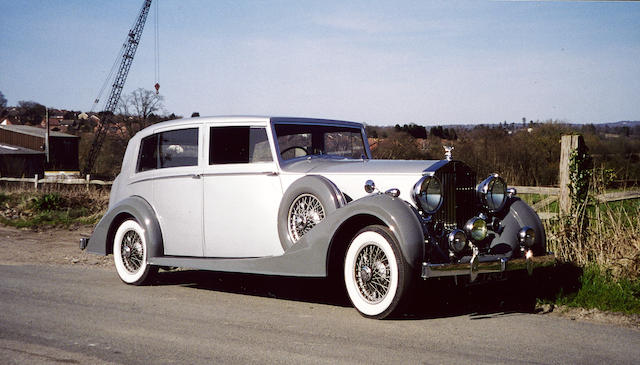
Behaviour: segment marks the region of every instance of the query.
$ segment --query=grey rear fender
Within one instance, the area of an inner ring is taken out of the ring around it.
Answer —
[[[149,203],[139,196],[131,196],[115,204],[105,215],[95,227],[88,244],[87,251],[95,254],[106,255],[112,253],[112,244],[115,233],[121,223],[129,219],[134,219],[143,227],[148,249],[148,257],[156,257],[164,255],[162,235],[155,212]]]

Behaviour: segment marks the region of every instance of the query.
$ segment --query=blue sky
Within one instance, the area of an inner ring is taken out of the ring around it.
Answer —
[[[399,123],[437,124],[518,122],[524,117],[535,120],[556,119],[574,123],[595,123],[640,119],[640,2],[412,1],[233,1],[159,0],[160,83],[166,111],[188,116],[195,110],[204,115],[252,114],[321,117],[360,121],[381,126]],[[0,0],[0,88],[11,106],[22,100],[33,100],[52,107],[80,110],[89,110],[143,1],[32,0],[28,1]],[[124,92],[139,88],[154,88],[154,20],[157,8],[153,5]]]

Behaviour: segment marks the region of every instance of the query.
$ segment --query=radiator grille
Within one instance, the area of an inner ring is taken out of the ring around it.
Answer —
[[[462,228],[466,222],[476,214],[476,208],[475,185],[476,177],[472,170],[466,165],[457,161],[454,161],[444,166],[436,172],[436,176],[440,179],[443,187],[443,204],[441,208],[435,215],[436,222],[442,223],[445,229],[449,230],[457,228]]]

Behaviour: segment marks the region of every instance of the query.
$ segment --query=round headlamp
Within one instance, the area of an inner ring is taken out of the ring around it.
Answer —
[[[467,244],[467,237],[464,231],[459,229],[455,229],[449,233],[448,238],[449,247],[453,252],[458,253],[462,252],[465,248]]]
[[[503,209],[506,203],[508,195],[507,194],[507,186],[504,180],[497,174],[492,174],[478,185],[477,190],[478,196],[482,204],[491,212],[497,212]]]
[[[466,233],[470,236],[472,240],[476,241],[480,241],[486,238],[487,234],[487,226],[486,221],[478,217],[474,217],[469,220],[465,225],[465,229]]]
[[[434,176],[424,176],[415,184],[412,192],[413,198],[416,203],[421,210],[428,214],[434,214],[441,207],[443,198],[442,195],[442,187],[439,179]]]
[[[520,244],[528,248],[532,247],[534,245],[535,241],[535,232],[531,227],[525,226],[526,227],[522,227],[518,233],[518,237]]]

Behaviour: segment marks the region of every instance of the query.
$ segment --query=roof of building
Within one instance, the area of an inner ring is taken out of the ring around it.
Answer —
[[[22,147],[7,144],[1,143],[0,144],[0,154],[4,155],[11,154],[15,155],[34,154],[43,154],[46,152],[42,151],[38,151]]]
[[[0,129],[3,129],[15,132],[33,136],[44,138],[45,136],[45,129],[31,126],[23,125],[0,125]],[[76,136],[56,131],[50,131],[49,133],[51,137],[79,138],[80,137]]]

